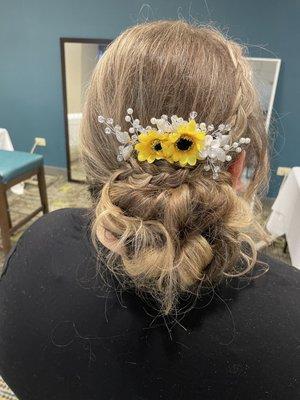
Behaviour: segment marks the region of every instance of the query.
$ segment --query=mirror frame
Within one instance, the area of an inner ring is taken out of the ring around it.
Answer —
[[[68,113],[67,100],[66,77],[66,72],[65,65],[66,67],[65,58],[65,43],[93,43],[107,46],[113,41],[110,39],[82,38],[75,38],[61,37],[60,40],[61,65],[62,82],[63,104],[64,120],[65,140],[66,150],[67,172],[67,177],[69,182],[86,183],[86,181],[72,178],[71,165],[70,155],[69,138]]]
[[[269,104],[268,111],[267,113],[265,127],[266,125],[266,130],[268,133],[269,129],[273,111],[275,98],[277,89],[279,76],[281,65],[281,59],[275,58],[252,57],[250,57],[250,56],[245,58],[249,59],[247,60],[254,61],[258,61],[271,62],[275,64],[276,65],[275,70],[274,78]]]

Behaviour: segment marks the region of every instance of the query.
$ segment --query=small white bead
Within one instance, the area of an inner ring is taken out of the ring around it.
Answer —
[[[131,115],[132,113],[133,115],[133,109],[132,108],[128,108],[127,110],[127,114]]]
[[[237,147],[235,151],[238,153],[239,153],[243,150],[239,147]]]
[[[98,118],[98,122],[100,123],[104,123],[105,122],[105,118],[103,116],[99,115]]]
[[[117,161],[121,162],[122,160],[123,162],[123,157],[120,153],[117,157]]]
[[[147,130],[151,130],[154,129],[150,126],[147,126],[146,129]]]
[[[105,128],[105,133],[107,134],[111,134],[111,129],[108,127]]]
[[[231,161],[232,159],[233,158],[229,155],[228,155],[225,157],[226,161]]]
[[[178,122],[181,123],[183,122],[183,118],[181,116],[179,119],[178,117]]]
[[[133,140],[131,141],[135,141],[134,142],[138,140],[138,137],[135,133],[134,135],[132,135],[131,139]]]
[[[251,139],[249,138],[245,138],[245,143],[248,144],[250,143]]]
[[[134,132],[135,134],[135,128],[134,127],[130,127],[129,129],[129,133],[133,134]]]
[[[241,144],[245,143],[245,141],[246,139],[242,137],[242,138],[239,139],[239,141]]]
[[[207,130],[209,131],[213,131],[214,130],[214,126],[212,124],[208,126]]]
[[[231,148],[230,147],[227,143],[226,146],[225,144],[223,148],[226,152],[227,151]]]
[[[134,124],[139,125],[140,122],[139,119],[135,119],[134,122]]]
[[[218,127],[219,130],[222,131],[225,129],[225,125],[224,124],[220,124]]]
[[[117,131],[120,131],[121,130],[121,126],[117,125],[116,125],[114,129]]]
[[[156,118],[152,117],[154,118],[151,118],[150,122],[152,123],[150,124],[154,124],[152,125],[156,124],[157,121]]]
[[[196,111],[192,111],[190,114],[190,118],[193,119],[195,119],[197,116],[198,115]]]
[[[125,121],[128,122],[132,121],[131,120],[131,117],[128,115],[125,116]]]
[[[112,118],[108,118],[107,121],[108,124],[111,125],[113,124],[113,119]]]
[[[206,131],[206,124],[204,123],[200,123],[199,127],[201,131]]]
[[[161,116],[161,119],[166,120],[168,120],[168,116],[164,114]]]
[[[237,148],[238,147],[238,143],[236,142],[235,141],[232,145],[233,148]]]
[[[210,165],[206,164],[205,166],[204,164],[204,169],[205,171],[209,171],[210,169]]]
[[[217,166],[214,168],[215,172],[219,172],[220,171],[220,167],[218,166]]]

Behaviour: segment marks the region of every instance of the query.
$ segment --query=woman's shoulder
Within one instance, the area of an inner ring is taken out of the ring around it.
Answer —
[[[76,317],[75,310],[79,310],[90,305],[90,299],[94,297],[94,287],[97,283],[97,295],[102,295],[103,290],[98,279],[97,272],[100,267],[96,256],[96,252],[91,242],[90,227],[90,209],[61,209],[45,215],[33,223],[24,233],[8,256],[3,268],[0,281],[0,310],[1,322],[9,320],[17,327],[20,313],[37,325],[47,322],[43,321],[44,316],[53,321],[62,316],[67,320]],[[0,326],[0,334],[4,326]]]
[[[43,241],[47,236],[47,242],[52,239],[56,240],[58,234],[59,236],[69,234],[75,230],[78,231],[85,229],[89,226],[90,216],[90,209],[86,208],[62,208],[46,214],[37,219],[34,223],[27,228],[20,238],[15,247],[16,249],[19,244],[25,241]]]
[[[300,270],[280,260],[274,258],[260,251],[258,256],[258,260],[251,273],[241,277],[235,278],[227,285],[222,293],[224,299],[227,295],[232,300],[231,305],[233,314],[238,315],[240,319],[246,318],[247,322],[252,321],[253,326],[269,328],[270,332],[275,329],[273,333],[274,337],[277,335],[279,340],[294,331],[299,330],[300,322],[300,311],[299,307],[300,299]],[[278,326],[285,329],[278,330]]]
[[[271,288],[278,285],[283,289],[290,287],[298,289],[300,288],[300,270],[297,268],[279,259],[272,257],[264,252],[260,252],[258,258],[257,268],[265,268],[266,273],[261,276],[261,279],[257,279],[257,285],[267,286]]]
[[[75,230],[80,230],[89,226],[90,216],[90,209],[86,208],[63,208],[51,212],[44,215],[35,221],[24,233],[21,238],[22,240],[35,237],[41,234],[44,238],[47,234],[49,238],[54,237],[53,234],[67,234]]]
[[[23,234],[7,256],[2,271],[2,275],[4,275],[8,267],[13,264],[14,269],[30,269],[31,275],[35,275],[43,269],[50,271],[54,268],[57,271],[58,265],[63,266],[68,259],[73,261],[76,254],[93,253],[90,237],[90,210],[82,208],[63,208],[44,215],[33,223]]]

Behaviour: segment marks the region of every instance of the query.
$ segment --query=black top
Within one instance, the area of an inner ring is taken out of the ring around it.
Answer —
[[[100,265],[97,275],[95,252],[90,240],[86,209],[63,209],[42,217],[24,234],[9,256],[0,283],[0,374],[21,400],[111,400],[208,399],[253,400],[268,399],[293,400],[300,399],[300,364],[299,360],[300,342],[300,271],[269,258],[269,272],[255,280],[235,279],[204,294],[192,310],[174,320],[158,317],[153,309],[131,291],[120,293],[111,282],[106,285],[101,277],[106,268]]]

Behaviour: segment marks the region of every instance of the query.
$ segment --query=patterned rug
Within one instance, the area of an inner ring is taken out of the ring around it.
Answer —
[[[87,186],[83,184],[73,183],[67,182],[65,177],[61,175],[54,176],[48,175],[46,177],[48,198],[50,211],[67,207],[88,207],[89,201],[87,190]],[[39,198],[37,184],[33,181],[26,183],[25,192],[22,196],[16,195],[10,191],[8,198],[13,223],[31,212],[35,208],[39,207]],[[264,250],[266,253],[285,262],[290,263],[288,251],[284,252],[285,242],[284,238],[279,238]],[[0,400],[17,400],[17,397],[12,393],[8,387],[0,377]],[[270,213],[272,201],[266,200],[264,204],[264,212],[263,219],[266,220]],[[25,230],[34,221],[32,220],[19,230],[17,234],[13,236],[12,240],[14,244]],[[3,253],[0,250],[0,270],[4,260]],[[39,218],[38,215],[35,219]]]
[[[5,383],[0,377],[0,400],[16,400],[17,398]]]

